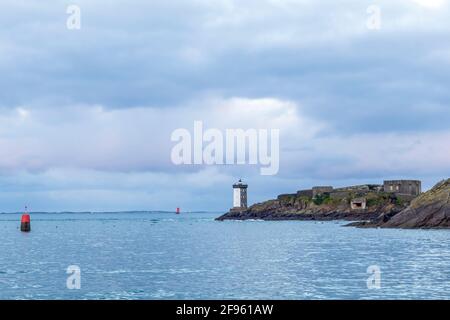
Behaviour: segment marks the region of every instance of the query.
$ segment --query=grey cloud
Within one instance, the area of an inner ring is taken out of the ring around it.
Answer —
[[[366,8],[373,2],[347,1],[268,0],[264,1],[199,0],[187,1],[77,1],[82,10],[82,30],[67,31],[65,7],[72,2],[5,0],[0,5],[0,116],[4,118],[0,129],[1,163],[2,176],[23,170],[40,178],[56,168],[96,171],[94,179],[105,180],[66,188],[55,180],[48,186],[29,176],[20,183],[4,180],[3,188],[17,193],[13,198],[19,202],[21,189],[34,194],[40,187],[47,189],[46,200],[51,200],[51,191],[59,188],[59,195],[74,205],[91,190],[102,199],[113,198],[120,187],[115,184],[116,174],[134,177],[136,173],[151,172],[150,182],[158,180],[156,173],[166,175],[165,180],[180,174],[190,174],[205,182],[201,167],[174,168],[168,160],[171,130],[178,127],[189,127],[195,119],[206,119],[215,127],[245,125],[249,127],[270,123],[266,114],[255,112],[249,117],[227,119],[219,111],[215,115],[204,110],[214,109],[214,99],[225,100],[235,97],[258,99],[266,97],[295,103],[300,115],[314,127],[313,134],[305,138],[300,135],[310,126],[287,127],[289,134],[283,137],[282,165],[279,176],[264,179],[256,175],[252,168],[221,168],[210,175],[228,176],[219,182],[228,184],[232,176],[248,175],[256,187],[254,196],[257,200],[328,179],[340,184],[369,180],[378,181],[382,176],[419,175],[429,181],[448,172],[447,153],[435,154],[438,148],[433,139],[445,146],[450,116],[448,85],[450,81],[449,4],[437,9],[423,7],[412,1],[377,1],[382,10],[382,29],[371,32],[365,28]],[[374,148],[378,153],[367,153],[368,162],[346,148],[345,140],[358,149],[366,136],[373,145],[387,144],[386,149]],[[127,191],[129,202],[147,203],[146,196],[155,201],[163,194],[147,195],[148,185],[138,184]],[[181,186],[175,190],[187,201],[194,192],[225,206],[226,202],[200,186],[190,193]],[[35,122],[26,126],[14,122],[10,116],[20,108],[29,111]],[[407,146],[418,137],[422,145],[400,150],[395,139],[404,139],[410,135],[414,138],[404,140]],[[111,120],[107,112],[130,110]],[[400,165],[396,154],[405,154],[408,165]],[[381,167],[374,161],[387,154],[387,162]],[[99,118],[94,114],[100,106],[106,112]],[[130,190],[140,190],[135,198]]]

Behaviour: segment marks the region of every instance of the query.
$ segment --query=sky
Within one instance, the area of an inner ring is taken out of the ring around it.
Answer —
[[[421,179],[425,190],[450,175],[450,40],[450,0],[373,0],[369,1],[281,0],[152,0],[91,0],[53,1],[2,0],[0,4],[0,212],[17,212],[27,204],[32,211],[108,211],[131,210],[202,210],[226,212],[232,205],[232,184],[241,178],[248,184],[249,204],[317,185],[341,186],[368,183],[381,183],[385,179]],[[205,128],[280,129],[280,166],[277,175],[262,176],[257,165],[175,165],[171,160],[171,133],[181,127],[193,132],[194,121],[202,121]],[[75,4],[80,10],[80,29],[67,28],[67,7]],[[373,6],[379,10],[378,28],[367,26],[373,17]]]

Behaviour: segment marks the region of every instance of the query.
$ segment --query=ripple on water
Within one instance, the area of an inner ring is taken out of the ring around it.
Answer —
[[[396,230],[343,228],[341,222],[257,221],[213,221],[218,214],[192,213],[175,217],[164,213],[103,213],[99,214],[38,214],[34,220],[32,233],[24,235],[17,228],[17,216],[0,215],[0,225],[3,240],[0,244],[0,299],[250,299],[450,299],[450,230]],[[66,289],[67,267],[75,264],[81,268],[82,290],[70,290]],[[381,290],[367,289],[367,267],[377,264],[381,271]]]

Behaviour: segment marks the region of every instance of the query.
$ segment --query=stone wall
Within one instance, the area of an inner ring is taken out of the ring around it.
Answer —
[[[421,181],[415,180],[386,180],[388,181],[384,181],[384,191],[389,193],[393,193],[409,195],[418,196],[421,192]]]
[[[336,191],[341,192],[345,192],[364,191],[381,191],[383,187],[382,185],[370,184],[366,184],[364,185],[360,185],[345,187],[333,189]]]
[[[330,197],[333,199],[343,199],[348,198],[351,194],[351,192],[349,191],[332,191],[334,192],[330,193]]]
[[[311,198],[313,197],[313,193],[312,189],[309,189],[305,190],[300,190],[297,192],[297,196],[300,197],[306,197]]]
[[[278,195],[277,200],[290,200],[292,198],[297,196],[297,194],[280,194],[282,195]]]
[[[331,186],[317,186],[312,188],[312,193],[313,197],[315,197],[320,194],[330,193],[333,192],[333,187]]]

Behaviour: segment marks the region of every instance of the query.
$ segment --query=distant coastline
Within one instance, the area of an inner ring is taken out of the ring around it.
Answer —
[[[171,211],[165,210],[121,210],[119,211],[32,211],[28,213],[33,214],[104,214],[137,213],[148,214],[155,213],[161,213],[174,214],[175,210]],[[220,213],[220,211],[204,211],[201,210],[197,211],[187,211],[181,212],[186,214],[193,213]],[[0,214],[23,214],[22,210],[15,212],[0,212]]]

